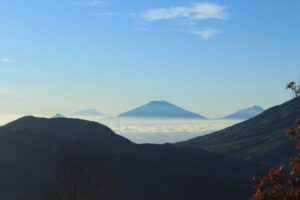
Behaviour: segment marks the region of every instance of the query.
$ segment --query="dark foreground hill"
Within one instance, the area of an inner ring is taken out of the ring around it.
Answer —
[[[185,146],[201,148],[213,152],[237,158],[256,162],[273,166],[285,162],[295,154],[294,146],[289,138],[283,133],[285,129],[292,126],[297,118],[300,116],[300,100],[296,98],[283,104],[269,109],[264,112],[260,115],[249,120],[225,129],[205,136],[195,138],[178,144],[180,146]]]
[[[132,117],[153,118],[170,118],[189,119],[202,119],[206,118],[198,114],[188,111],[169,102],[165,101],[152,101],[144,105],[133,109],[120,115],[120,117]]]
[[[12,127],[16,130],[27,130],[40,135],[45,136],[49,136],[54,137],[60,139],[78,141],[84,141],[91,145],[96,146],[105,150],[110,151],[115,151],[130,150],[134,149],[138,146],[127,139],[114,133],[111,129],[101,124],[94,122],[77,119],[61,118],[55,118],[51,119],[43,118],[37,118],[30,116],[16,120],[10,123],[3,127]]]
[[[203,150],[185,147],[177,147],[169,144],[163,145],[137,145],[124,138],[113,133],[109,128],[97,123],[82,120],[59,118],[61,119],[46,119],[30,117],[25,117],[0,128],[0,155],[1,159],[0,170],[0,193],[1,199],[59,199],[58,195],[75,194],[81,197],[80,199],[87,199],[85,195],[90,195],[90,199],[142,200],[191,199],[246,199],[252,192],[251,178],[262,173],[264,169],[259,165],[207,152]],[[97,186],[97,190],[92,189]]]

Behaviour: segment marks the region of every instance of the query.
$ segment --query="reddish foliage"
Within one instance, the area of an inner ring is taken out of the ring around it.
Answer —
[[[295,147],[297,151],[297,156],[291,159],[289,163],[274,169],[270,169],[268,174],[260,178],[257,182],[255,187],[256,191],[251,200],[300,200],[300,130],[300,118],[298,118],[295,123],[294,126],[286,130],[285,132],[288,136],[292,137],[295,141]],[[295,82],[290,82],[286,87],[295,91],[298,90],[298,94],[300,94],[299,91],[300,91],[299,86],[297,86]]]
[[[299,150],[300,150],[300,142],[298,142],[300,141],[296,142],[296,149]]]
[[[258,182],[256,186],[256,192],[252,198],[252,200],[256,200],[283,199],[283,197],[287,194],[284,187],[283,182],[284,184],[284,169],[283,167],[279,167],[274,169],[270,169],[268,175],[261,177]]]
[[[277,167],[279,168],[271,169],[269,170],[268,177],[271,182],[281,182],[283,178],[283,167]]]
[[[297,128],[291,127],[293,128],[289,128],[284,132],[289,136],[295,137],[299,136],[299,132]]]
[[[300,135],[299,130],[300,126],[297,119],[295,126],[286,130],[285,133],[295,139],[295,147],[297,151],[299,151],[297,156],[291,159],[289,163],[273,169],[270,169],[267,175],[264,176],[259,179],[256,184],[256,191],[251,200],[296,200],[300,199]]]

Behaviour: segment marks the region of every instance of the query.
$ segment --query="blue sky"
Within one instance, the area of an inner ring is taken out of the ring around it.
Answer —
[[[291,97],[284,87],[289,80],[299,80],[300,58],[299,60],[300,44],[299,35],[300,1],[262,0],[241,1],[225,0],[214,1],[156,0],[147,1],[129,0],[28,0],[1,0],[0,12],[0,114],[17,113],[31,114],[44,113],[63,113],[68,114],[83,108],[95,108],[110,115],[115,115],[151,100],[167,100],[188,109],[210,117],[218,117],[240,109],[257,104],[266,108],[283,102]]]

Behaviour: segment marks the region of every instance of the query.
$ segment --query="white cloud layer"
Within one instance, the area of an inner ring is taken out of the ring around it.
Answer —
[[[139,143],[172,143],[181,141],[193,138],[198,136],[205,135],[210,133],[233,125],[240,122],[236,120],[162,120],[140,119],[126,119],[112,118],[104,119],[101,117],[80,117],[83,119],[99,122],[109,127],[118,134],[123,136],[129,139],[134,142]],[[0,113],[0,126],[17,119],[24,115],[5,115],[2,113]],[[18,92],[10,89],[0,88],[0,96],[4,95],[17,93]],[[51,118],[54,114],[50,115],[36,115],[42,117],[47,117]]]
[[[170,143],[177,142],[193,138],[198,136],[205,135],[210,133],[227,127],[239,122],[239,121],[213,120],[179,120],[153,121],[149,120],[143,121],[138,120],[129,122],[115,121],[101,121],[105,124],[111,128],[117,133],[137,143]]]
[[[194,30],[190,31],[191,34],[199,36],[203,39],[209,39],[216,36],[218,34],[222,32],[218,29],[208,28],[204,29],[198,30]]]
[[[209,3],[193,3],[188,6],[181,6],[166,8],[162,8],[146,10],[142,12],[141,12],[139,16],[146,20],[150,21],[165,20],[180,19],[195,20],[200,21],[198,20],[220,19],[220,20],[225,19],[227,19],[227,15],[225,12],[225,7],[217,4]]]

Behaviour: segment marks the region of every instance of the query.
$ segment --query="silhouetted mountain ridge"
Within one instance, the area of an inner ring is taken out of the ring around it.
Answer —
[[[0,155],[1,159],[0,172],[0,186],[0,193],[3,199],[16,199],[20,194],[29,199],[42,199],[40,195],[57,185],[55,168],[57,160],[62,154],[65,146],[76,146],[80,140],[89,145],[94,164],[97,164],[97,169],[105,168],[106,172],[112,176],[113,183],[109,192],[115,196],[106,199],[138,200],[143,199],[156,199],[160,200],[170,199],[174,200],[185,199],[221,199],[225,197],[232,199],[243,199],[251,194],[252,188],[250,179],[254,176],[261,174],[264,169],[260,166],[252,163],[222,156],[199,149],[184,147],[177,147],[171,144],[159,145],[137,145],[114,133],[111,129],[98,123],[83,120],[62,118],[52,119],[29,117],[24,117],[0,128]]]
[[[209,151],[218,153],[229,156],[273,166],[286,162],[291,156],[295,154],[294,146],[291,140],[283,133],[285,129],[291,127],[300,115],[300,102],[299,98],[295,98],[278,106],[272,107],[261,114],[253,118],[220,131],[204,136],[195,138],[178,144],[180,146],[185,146],[201,148]]]
[[[101,146],[101,148],[112,151],[118,150],[135,148],[136,144],[133,143],[127,139],[114,133],[110,128],[99,123],[85,120],[78,119],[64,118],[54,118],[50,119],[46,118],[37,118],[32,116],[28,116],[19,119],[8,124],[3,127],[12,127],[19,130],[29,130],[35,133],[40,134],[45,134],[54,137],[63,139],[82,140],[94,145]]]

